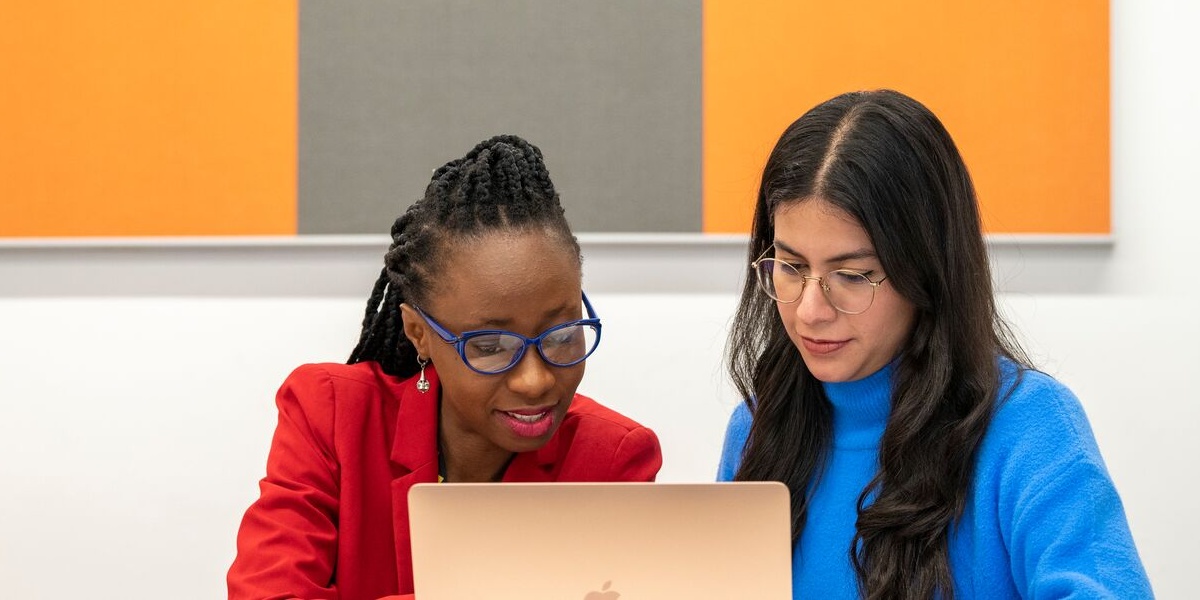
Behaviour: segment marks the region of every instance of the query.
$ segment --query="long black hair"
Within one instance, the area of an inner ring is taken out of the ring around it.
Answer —
[[[412,376],[418,369],[416,349],[404,335],[400,304],[407,302],[426,304],[435,288],[434,274],[443,267],[442,261],[451,245],[478,240],[482,234],[502,230],[526,230],[540,228],[561,240],[567,250],[580,257],[580,248],[571,230],[539,149],[522,138],[512,135],[500,135],[480,143],[463,157],[449,162],[435,171],[423,197],[410,206],[391,226],[392,242],[384,258],[385,264],[368,299],[359,341],[348,359],[348,364],[375,360],[386,373],[400,377]]]
[[[913,329],[898,356],[890,415],[880,444],[878,472],[859,498],[856,534],[848,551],[864,598],[954,598],[948,551],[948,528],[962,514],[971,483],[977,451],[993,415],[1000,384],[998,356],[1029,364],[997,310],[974,188],[960,153],[942,123],[924,105],[896,91],[844,93],[811,109],[785,130],[766,163],[757,198],[747,262],[773,246],[773,219],[780,207],[819,198],[853,217],[868,233],[891,286],[917,308]],[[792,491],[792,541],[799,539],[805,525],[810,491],[819,480],[831,447],[833,411],[820,382],[811,374],[783,326],[773,301],[756,289],[754,278],[747,276],[727,350],[731,376],[754,416],[736,480],[782,480]]]

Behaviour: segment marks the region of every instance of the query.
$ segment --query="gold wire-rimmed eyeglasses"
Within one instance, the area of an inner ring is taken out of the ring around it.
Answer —
[[[805,275],[798,266],[782,260],[766,256],[772,249],[768,249],[750,265],[755,274],[759,289],[772,299],[782,303],[793,303],[801,299],[806,283],[811,280],[816,281],[830,305],[839,312],[850,315],[862,314],[872,306],[877,289],[888,276],[873,282],[864,272],[847,269],[836,269],[819,276]]]

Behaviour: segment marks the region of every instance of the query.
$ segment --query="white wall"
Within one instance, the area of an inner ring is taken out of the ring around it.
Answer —
[[[240,514],[255,496],[274,422],[273,392],[292,367],[305,361],[343,360],[355,341],[366,292],[377,271],[383,240],[329,240],[322,246],[275,243],[148,245],[11,246],[0,249],[0,574],[5,597],[220,598]],[[1200,9],[1195,3],[1117,1],[1112,6],[1113,211],[1115,241],[1112,245],[1000,244],[992,246],[1003,305],[1045,369],[1063,379],[1081,397],[1123,498],[1139,548],[1160,598],[1190,597],[1192,542],[1200,536],[1194,461],[1200,454],[1200,395],[1189,376],[1200,360],[1200,293],[1197,195],[1192,179],[1200,153],[1200,85],[1194,72]],[[666,462],[661,481],[708,480],[712,476],[726,415],[736,401],[719,362],[744,263],[739,241],[585,239],[586,286],[606,324],[603,349],[590,361],[583,391],[656,428],[663,442]]]

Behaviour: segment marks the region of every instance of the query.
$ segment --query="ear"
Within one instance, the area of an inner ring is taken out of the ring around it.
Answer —
[[[404,334],[415,347],[419,356],[427,359],[431,358],[430,347],[432,343],[432,337],[436,334],[431,331],[427,324],[418,312],[411,306],[406,303],[402,303],[399,308],[402,316]]]

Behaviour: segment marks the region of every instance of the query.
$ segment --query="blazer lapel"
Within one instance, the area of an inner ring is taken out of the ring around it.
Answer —
[[[396,428],[391,454],[396,475],[391,483],[393,523],[399,589],[401,594],[413,593],[411,534],[409,523],[408,492],[416,483],[432,483],[438,481],[437,432],[437,410],[440,385],[435,368],[428,367],[425,375],[431,386],[425,394],[415,390],[415,376],[402,383]],[[536,451],[516,454],[501,480],[512,482],[553,482],[561,443],[559,431],[544,446]]]
[[[435,483],[438,476],[437,453],[437,402],[440,388],[435,368],[427,367],[425,376],[431,385],[426,393],[417,392],[414,377],[402,383],[396,429],[391,454],[395,476],[391,483],[392,505],[392,518],[399,590],[401,594],[413,592],[411,537],[409,523],[408,492],[416,483]]]

